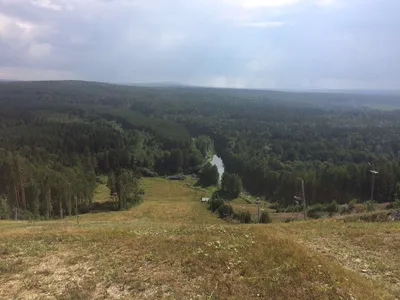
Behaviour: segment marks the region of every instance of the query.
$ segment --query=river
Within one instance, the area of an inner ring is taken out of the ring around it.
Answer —
[[[224,165],[222,159],[216,155],[215,154],[212,158],[211,163],[212,165],[216,165],[218,169],[219,177],[220,175],[220,181],[221,179],[223,174],[225,169],[224,170]]]

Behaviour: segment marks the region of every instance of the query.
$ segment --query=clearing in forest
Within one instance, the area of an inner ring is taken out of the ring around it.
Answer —
[[[206,205],[198,201],[204,192],[185,181],[171,181],[157,178],[142,180],[145,191],[144,203],[127,211],[94,213],[80,216],[78,226],[74,217],[56,221],[24,222],[0,221],[0,299],[393,299],[400,297],[399,279],[400,275],[400,224],[346,223],[342,220],[296,222],[291,224],[277,223],[266,225],[236,225],[227,223],[209,212]],[[101,185],[96,195],[104,201],[107,189]]]

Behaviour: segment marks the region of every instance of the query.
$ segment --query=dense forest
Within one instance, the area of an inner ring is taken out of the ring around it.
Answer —
[[[12,217],[16,212],[30,218],[50,218],[92,210],[93,192],[100,174],[112,175],[111,187],[117,198],[117,209],[125,209],[139,201],[140,177],[182,173],[207,173],[206,158],[210,151],[215,151],[222,157],[227,172],[239,175],[243,183],[243,188],[249,192],[285,206],[293,204],[293,196],[300,193],[300,179],[304,179],[307,199],[311,203],[325,203],[334,200],[343,204],[354,198],[365,200],[370,199],[371,185],[370,162],[380,172],[376,177],[374,198],[379,201],[393,201],[396,185],[400,180],[400,111],[377,111],[368,105],[375,103],[395,105],[400,96],[306,93],[174,87],[138,87],[71,81],[58,82],[20,82],[0,83],[0,218]]]

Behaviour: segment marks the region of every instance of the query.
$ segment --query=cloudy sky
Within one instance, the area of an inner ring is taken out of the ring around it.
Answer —
[[[0,78],[28,80],[59,79],[76,79],[124,83],[141,82],[180,82],[186,84],[225,87],[296,89],[400,89],[400,32],[400,0],[0,0]]]

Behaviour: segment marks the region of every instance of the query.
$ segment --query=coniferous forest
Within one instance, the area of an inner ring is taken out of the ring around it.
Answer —
[[[140,201],[140,177],[186,173],[208,173],[207,155],[213,150],[223,159],[226,172],[240,176],[245,191],[285,206],[293,204],[293,196],[300,192],[300,179],[305,180],[305,194],[310,204],[326,203],[336,200],[340,205],[353,199],[368,200],[371,195],[371,163],[379,173],[376,177],[374,199],[380,202],[394,201],[396,185],[400,180],[400,112],[394,109],[387,111],[373,109],[372,105],[382,104],[396,106],[400,98],[393,95],[374,95],[305,93],[178,87],[140,87],[71,81],[55,82],[14,82],[0,83],[0,219],[12,218],[16,211],[24,218],[56,218],[90,211],[93,206],[93,193],[100,175],[110,175],[108,184],[116,198],[115,209],[126,209]],[[214,184],[218,180],[213,173],[213,179],[203,179]]]

